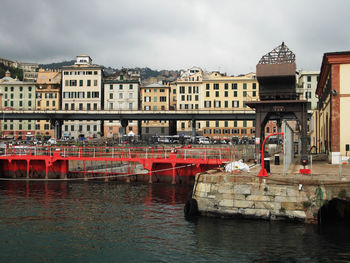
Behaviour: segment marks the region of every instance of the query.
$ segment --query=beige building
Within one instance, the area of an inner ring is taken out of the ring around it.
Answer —
[[[87,55],[77,56],[75,64],[71,66],[66,66],[62,67],[62,109],[65,110],[74,112],[75,111],[98,111],[102,109],[102,98],[103,94],[102,89],[102,66],[98,65],[92,64],[92,59]],[[78,138],[78,136],[91,137],[95,137],[103,132],[101,129],[101,121],[64,121],[63,128],[63,137]]]
[[[144,111],[159,111],[161,112],[169,110],[170,92],[170,85],[165,85],[161,83],[155,83],[145,86],[141,86],[140,91],[141,109]],[[157,135],[169,135],[169,121],[155,121],[143,120],[142,123],[142,134],[143,138],[148,138]]]
[[[318,108],[314,115],[315,131],[311,139],[312,144],[316,147],[317,152],[328,153],[330,162],[334,164],[338,163],[349,155],[350,149],[350,134],[348,131],[350,127],[349,117],[350,107],[350,51],[346,52],[341,52],[325,53],[323,57],[319,79],[316,93],[319,99]]]
[[[105,78],[103,83],[104,89],[104,110],[118,110],[123,111],[138,110],[139,106],[139,96],[140,76],[139,72],[132,71],[125,69],[119,73]],[[112,138],[121,137],[124,132],[121,125],[120,121],[114,120],[109,121],[105,121],[104,126],[104,136],[108,138]],[[125,134],[138,134],[138,125],[137,121],[129,120],[126,129]]]
[[[29,82],[25,82],[14,79],[10,77],[10,73],[11,72],[7,71],[4,78],[0,79],[0,90],[3,95],[1,104],[4,111],[9,110],[35,110],[35,94],[36,90],[35,85],[37,83]],[[2,120],[2,136],[7,138],[22,139],[34,139],[35,129],[35,121],[21,120],[6,120],[6,112],[1,116]]]
[[[258,99],[258,83],[253,72],[245,75],[235,76],[227,76],[219,72],[203,72],[200,68],[194,67],[187,71],[183,72],[179,79],[171,85],[176,88],[177,109],[188,110],[228,110],[239,111],[252,110],[246,106],[244,102]],[[231,139],[233,136],[238,138],[255,136],[255,125],[253,121],[244,120],[242,121],[219,121],[215,120],[209,121],[198,121],[195,123],[197,135],[201,135],[215,139]],[[187,134],[192,134],[192,121],[179,121],[177,125],[178,133]]]
[[[35,110],[56,110],[60,109],[60,100],[61,78],[61,72],[59,71],[39,69],[38,72],[36,92],[36,97]],[[53,126],[52,128],[49,120],[41,120],[40,121],[36,121],[35,130],[36,137],[39,139],[47,139],[55,137]]]

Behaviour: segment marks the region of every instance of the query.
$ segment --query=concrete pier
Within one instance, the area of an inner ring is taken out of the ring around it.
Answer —
[[[341,170],[346,172],[339,177],[337,166],[325,164],[313,165],[314,171],[313,175],[303,175],[296,173],[288,173],[286,176],[281,173],[273,173],[266,177],[256,177],[261,166],[257,166],[248,173],[239,172],[227,173],[222,169],[211,170],[206,172],[197,174],[195,179],[194,192],[193,198],[197,200],[199,212],[203,215],[227,217],[257,218],[271,220],[288,220],[299,221],[307,223],[317,223],[319,220],[319,212],[321,208],[325,206],[332,200],[350,201],[350,168],[348,165]],[[340,216],[345,215],[350,212],[350,202],[349,206],[341,207],[339,211]],[[319,174],[314,174],[316,170]]]

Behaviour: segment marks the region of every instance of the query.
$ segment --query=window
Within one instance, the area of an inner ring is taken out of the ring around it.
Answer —
[[[55,103],[56,104],[55,102],[57,101],[53,100],[52,103],[53,108],[55,105],[56,107]]]
[[[228,90],[228,83],[225,83],[224,86],[225,90]]]
[[[221,106],[221,101],[214,101],[214,108],[220,108]]]
[[[157,110],[157,106],[153,106],[153,110]]]
[[[87,110],[91,110],[91,104],[89,103],[87,103]]]
[[[74,110],[74,103],[71,103],[71,110]]]
[[[69,82],[69,86],[77,86],[77,80],[70,80]]]
[[[109,95],[109,99],[113,99],[113,93],[110,93]]]
[[[46,106],[49,107],[49,101],[46,101]]]
[[[91,80],[87,80],[87,86],[91,86]]]
[[[79,80],[79,86],[83,86],[83,80]]]
[[[157,98],[158,97],[154,96],[154,100],[152,101],[157,102]]]
[[[97,86],[98,85],[98,81],[96,80],[94,80],[94,86]]]
[[[228,97],[228,91],[225,91],[224,96],[227,97]]]
[[[74,131],[74,125],[71,125],[71,131]]]
[[[214,86],[214,90],[219,90],[219,84],[215,83]]]
[[[233,96],[236,97],[238,96],[238,92],[236,91],[234,91]]]
[[[185,101],[185,95],[181,95],[181,101]]]
[[[311,82],[311,76],[307,76],[307,82]]]
[[[253,91],[252,94],[253,97],[256,97],[256,91]]]
[[[206,127],[209,127],[210,126],[210,122],[208,121],[206,121]]]
[[[239,101],[232,101],[232,107],[237,108],[239,107]]]
[[[44,130],[49,130],[49,124],[44,124]]]
[[[63,109],[68,110],[69,106],[68,107],[68,103],[65,103],[65,108]]]
[[[247,97],[247,91],[243,91],[243,97]]]
[[[129,93],[129,99],[132,99],[133,97],[133,93]]]
[[[79,110],[83,110],[83,103],[79,103]]]
[[[144,102],[151,102],[151,97],[147,96],[148,97],[144,97]]]
[[[225,108],[228,108],[228,101],[226,101],[224,102]]]
[[[311,84],[307,84],[307,88],[310,89],[311,89]]]
[[[160,98],[160,102],[166,102],[166,96],[161,96]]]
[[[123,93],[119,93],[119,99],[123,99]]]
[[[176,94],[176,89],[173,89],[173,94]]]
[[[97,110],[97,103],[94,103],[93,106],[94,106],[93,109],[96,110]]]
[[[253,89],[256,89],[256,83],[253,83],[252,86]]]
[[[132,90],[133,88],[133,84],[131,84],[128,86],[130,87],[128,88]]]
[[[247,121],[245,119],[243,122],[243,127],[247,127]]]
[[[185,92],[185,87],[184,86],[180,86],[180,94],[184,94]]]
[[[129,103],[129,110],[132,110],[133,108],[133,103]]]
[[[205,101],[204,104],[205,109],[206,108],[210,108],[211,106],[211,101]]]
[[[216,91],[215,93],[215,97],[219,97],[219,91]]]
[[[206,84],[206,90],[209,90],[210,88],[210,84]]]
[[[40,107],[41,101],[37,101],[37,106]],[[21,100],[20,102],[20,107],[21,105]]]
[[[109,105],[109,109],[113,109],[113,104],[112,101]],[[87,105],[90,107],[90,104]]]
[[[119,90],[123,90],[123,85],[121,83],[119,86]]]
[[[87,131],[90,131],[90,125],[87,125],[86,128]]]
[[[219,127],[219,121],[215,121],[215,127]]]
[[[237,88],[237,83],[232,83],[232,89],[236,90]]]
[[[243,89],[247,89],[247,83],[243,83]]]
[[[210,92],[208,91],[206,91],[206,97],[210,97]]]
[[[110,84],[110,90],[113,90],[113,84]]]
[[[192,93],[192,87],[190,85],[188,88],[188,93]]]

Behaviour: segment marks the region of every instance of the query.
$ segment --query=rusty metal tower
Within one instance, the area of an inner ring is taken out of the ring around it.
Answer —
[[[286,119],[291,120],[297,120],[300,129],[301,145],[301,161],[303,164],[307,163],[307,148],[308,144],[307,133],[307,101],[298,99],[296,91],[296,71],[295,54],[283,43],[262,57],[256,67],[256,74],[259,85],[259,101],[247,101],[246,105],[256,110],[256,153],[258,157],[261,144],[265,137],[264,131],[266,123],[270,120],[276,120],[280,129],[282,120]]]

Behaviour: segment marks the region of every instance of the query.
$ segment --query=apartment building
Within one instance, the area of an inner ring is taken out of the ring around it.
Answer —
[[[125,69],[124,68],[121,72],[105,78],[103,83],[104,89],[104,110],[114,110],[123,111],[138,110],[139,106],[139,99],[140,77],[140,72],[132,71]],[[104,137],[110,138],[119,137],[122,133],[121,125],[120,121],[116,120],[112,120],[104,123]],[[126,129],[126,133],[133,132],[131,133],[138,134],[138,128],[137,121],[130,120]]]
[[[315,124],[315,131],[311,139],[311,144],[316,147],[316,152],[328,153],[329,159],[332,164],[339,164],[343,158],[345,158],[350,150],[350,133],[347,131],[350,126],[348,115],[350,111],[350,51],[345,52],[338,52],[324,53],[319,78],[319,80],[316,91],[319,100],[317,109],[314,114]]]
[[[300,99],[304,99],[308,100],[308,110],[311,114],[313,110],[317,108],[318,97],[317,99],[316,95],[316,91],[318,80],[319,75],[319,71],[301,71],[298,73],[297,82],[298,80],[297,89],[297,93],[300,94]]]
[[[176,87],[177,99],[177,104],[176,108],[180,110],[228,110],[239,111],[252,110],[245,105],[245,101],[252,100],[258,100],[258,83],[253,72],[245,75],[235,76],[228,76],[219,72],[203,72],[200,68],[194,67],[184,72],[183,72],[179,79],[172,84],[172,87]],[[254,121],[218,121],[214,119],[211,121],[196,121],[196,135],[201,135],[215,139],[230,139],[234,137],[238,138],[255,136],[255,125]],[[192,134],[192,121],[179,121],[177,125],[178,132],[185,134]]]
[[[3,93],[1,104],[3,110],[35,110],[35,96],[36,90],[34,82],[25,82],[14,79],[10,77],[10,73],[8,70],[5,74],[5,77],[0,80],[0,88],[2,95]],[[2,116],[2,136],[8,138],[20,139],[24,139],[35,136],[35,121],[21,120],[6,120],[6,112]]]
[[[158,82],[145,86],[141,86],[140,90],[141,106],[142,111],[148,111],[150,110],[162,112],[169,110],[170,96],[170,86],[162,83],[163,82]],[[169,121],[155,121],[143,120],[142,123],[142,132],[143,138],[148,138],[155,135],[169,135]]]
[[[36,89],[36,95],[35,110],[60,110],[60,103],[61,77],[61,72],[57,70],[49,70],[39,69],[38,73]],[[49,120],[41,120],[36,122],[35,128],[36,132],[36,137],[39,139],[47,139],[55,137],[53,126],[52,128]]]
[[[87,55],[80,55],[76,57],[75,65],[62,67],[62,109],[65,110],[74,112],[75,111],[97,111],[103,109],[104,95],[103,91],[102,80],[103,77],[102,66],[94,64],[92,64],[92,59]],[[63,128],[63,133],[64,137],[74,138],[83,137],[97,137],[98,134],[102,134],[103,130],[101,130],[101,121],[64,121]]]

